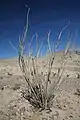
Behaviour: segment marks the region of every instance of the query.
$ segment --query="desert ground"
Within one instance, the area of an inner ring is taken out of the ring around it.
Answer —
[[[56,96],[53,101],[53,103],[51,107],[51,111],[45,110],[41,111],[41,112],[33,107],[26,99],[22,97],[22,93],[20,92],[25,89],[26,89],[27,85],[26,81],[23,78],[22,73],[19,67],[18,62],[18,58],[0,59],[0,120],[80,120],[80,55],[79,55],[75,53],[71,53],[67,55],[67,59],[63,74],[63,78],[64,80],[60,86],[55,92],[55,96]],[[57,71],[61,64],[61,58],[63,53],[62,52],[58,52],[57,54],[56,52],[56,57],[53,66],[52,71],[51,82],[50,84],[52,84],[55,78],[56,81],[56,77],[54,77],[54,74],[57,75]],[[39,70],[43,72],[45,74],[47,69],[45,64],[49,56],[47,57],[43,57],[38,60],[38,65],[40,68]]]

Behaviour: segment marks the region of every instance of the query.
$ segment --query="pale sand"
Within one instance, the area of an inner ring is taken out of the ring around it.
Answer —
[[[40,112],[36,111],[29,103],[28,101],[21,97],[21,90],[25,89],[27,86],[25,80],[23,80],[22,73],[19,67],[17,58],[7,59],[1,59],[0,62],[0,120],[80,120],[80,97],[79,95],[75,95],[76,89],[80,89],[80,78],[77,78],[79,72],[80,75],[80,56],[74,53],[70,55],[73,58],[69,58],[69,55],[67,56],[68,58],[67,62],[63,76],[66,78],[65,81],[61,84],[60,88],[56,91],[56,97],[54,100],[52,108],[51,107],[52,111],[53,112],[47,113],[49,111],[44,111]],[[57,70],[60,66],[61,59],[62,53],[60,52],[58,53],[57,53],[56,57],[52,71],[53,72],[57,74]],[[46,57],[40,58],[38,62],[39,70],[39,71],[43,71],[45,74],[46,69],[45,64],[48,58],[48,56]],[[53,76],[51,76],[51,80],[53,84]],[[68,76],[66,79],[67,74]],[[41,66],[43,65],[44,67]],[[8,74],[9,73],[11,74]]]

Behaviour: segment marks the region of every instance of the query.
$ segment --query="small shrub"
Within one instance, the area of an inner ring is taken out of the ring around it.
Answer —
[[[23,76],[26,81],[28,86],[26,91],[23,91],[22,94],[25,99],[29,101],[30,104],[37,108],[46,109],[50,109],[50,105],[54,98],[55,97],[54,92],[60,85],[64,80],[62,80],[63,70],[64,72],[64,67],[66,63],[66,54],[68,53],[69,49],[70,42],[68,43],[64,52],[64,53],[61,65],[59,69],[58,70],[58,74],[57,79],[54,85],[53,85],[49,83],[51,74],[52,73],[52,69],[56,55],[56,50],[59,46],[61,37],[63,30],[65,30],[69,24],[69,23],[61,30],[56,43],[54,46],[54,51],[52,51],[52,47],[53,47],[50,43],[50,36],[51,32],[49,31],[47,35],[47,39],[49,55],[49,59],[47,63],[47,73],[46,77],[42,74],[42,70],[41,73],[38,65],[38,58],[40,57],[40,53],[42,49],[43,41],[40,47],[38,42],[37,35],[38,34],[33,35],[32,39],[31,39],[30,43],[28,43],[29,48],[27,60],[26,58],[27,61],[25,61],[24,50],[25,52],[25,39],[27,34],[28,28],[28,17],[30,9],[28,9],[27,18],[27,22],[25,30],[23,33],[22,37],[19,38],[19,55],[18,59],[20,68],[23,74]],[[32,41],[35,36],[36,38],[37,44],[36,51],[36,55],[33,54],[32,51],[31,47],[32,43]],[[46,51],[47,53],[47,50]]]

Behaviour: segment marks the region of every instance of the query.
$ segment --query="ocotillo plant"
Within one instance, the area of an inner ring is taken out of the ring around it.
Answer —
[[[50,105],[50,103],[54,98],[54,92],[60,85],[63,81],[61,78],[62,78],[62,76],[64,69],[61,71],[60,71],[65,65],[66,61],[65,57],[69,50],[70,43],[69,42],[64,52],[63,59],[62,63],[58,71],[58,75],[56,84],[55,85],[51,85],[51,86],[49,85],[50,77],[52,71],[52,67],[53,67],[56,54],[55,55],[56,51],[56,50],[59,46],[61,40],[61,36],[63,32],[68,26],[70,22],[60,31],[58,38],[58,40],[57,40],[55,45],[53,46],[51,46],[50,41],[50,36],[51,32],[49,31],[47,35],[47,42],[49,54],[50,55],[49,57],[49,61],[47,63],[48,66],[47,71],[47,76],[45,79],[44,75],[42,75],[38,66],[38,59],[43,46],[43,41],[42,43],[39,47],[39,44],[37,34],[33,35],[33,36],[30,42],[29,43],[27,42],[29,48],[29,51],[28,56],[25,62],[25,52],[24,54],[25,44],[26,42],[25,42],[27,34],[28,28],[28,18],[30,10],[30,7],[28,10],[27,17],[27,21],[25,29],[22,36],[19,39],[19,53],[18,51],[19,56],[18,59],[20,68],[23,74],[25,80],[26,80],[28,87],[26,92],[23,92],[23,97],[29,101],[31,105],[33,105],[35,107],[45,109],[50,108],[49,103]],[[37,43],[36,41],[37,46],[36,49],[36,53],[34,56],[33,51],[31,47],[32,45],[32,41],[35,36],[36,38]],[[52,86],[52,88],[53,88],[51,92],[48,92],[49,88],[47,87],[51,87]],[[54,47],[54,51],[52,51],[52,47]]]

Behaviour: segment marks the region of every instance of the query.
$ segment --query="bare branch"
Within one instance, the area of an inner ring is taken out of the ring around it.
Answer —
[[[24,43],[28,30],[28,18],[30,10],[30,8],[28,8],[27,17],[27,21],[24,33],[23,32],[23,37],[21,39]]]
[[[50,41],[50,37],[51,31],[48,32],[48,37],[47,42],[48,40],[48,46],[49,52],[51,52],[51,48]]]
[[[37,40],[37,33],[35,33],[32,37],[29,44],[28,43],[29,49],[29,57],[34,54],[31,52],[33,52],[31,48],[32,42],[35,37],[36,37]]]
[[[59,48],[58,47],[60,43],[61,37],[64,30],[69,26],[70,22],[70,21],[66,24],[67,25],[63,27],[59,34],[57,42],[55,46],[55,48]]]
[[[17,54],[18,52],[18,50],[17,49],[9,39],[9,42],[10,46],[14,49]]]

